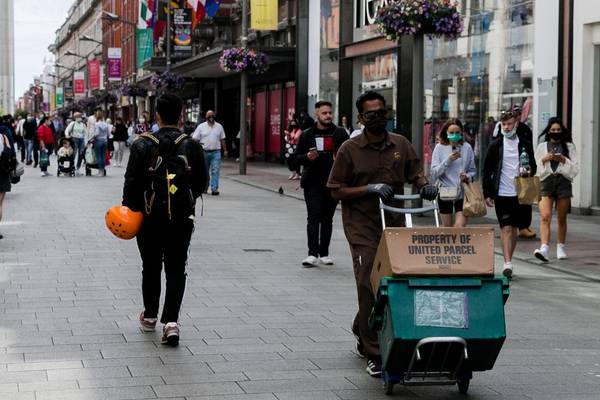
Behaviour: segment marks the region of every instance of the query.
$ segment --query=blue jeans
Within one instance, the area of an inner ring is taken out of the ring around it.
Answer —
[[[85,139],[83,138],[73,138],[75,154],[77,158],[77,162],[76,167],[79,170],[81,166],[83,159],[85,148]]]
[[[26,150],[26,162],[29,163],[32,161],[33,139],[24,139],[24,142]]]
[[[221,151],[219,150],[213,151],[205,150],[204,155],[206,166],[210,176],[210,185],[211,191],[216,191],[219,187],[219,178],[221,159]]]
[[[105,140],[95,140],[94,144],[94,148],[96,156],[97,163],[98,169],[99,171],[103,171],[105,167],[105,164],[104,159],[107,147],[107,141]]]

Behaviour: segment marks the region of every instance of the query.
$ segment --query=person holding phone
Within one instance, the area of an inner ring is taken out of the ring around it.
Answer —
[[[337,204],[332,198],[329,190],[326,185],[337,151],[341,145],[348,137],[346,131],[333,123],[332,104],[326,101],[320,101],[315,104],[315,116],[317,120],[315,124],[302,132],[298,140],[295,157],[298,164],[304,167],[300,182],[303,189],[308,214],[307,221],[308,255],[301,263],[306,268],[316,267],[321,263],[325,265],[331,265],[335,262],[329,255],[329,246],[332,234],[333,218]]]
[[[534,251],[534,256],[544,262],[549,262],[549,253],[550,231],[553,205],[556,205],[558,228],[556,254],[558,260],[562,260],[567,258],[565,247],[567,228],[567,216],[570,206],[570,200],[572,196],[572,181],[579,171],[576,151],[571,134],[558,117],[554,117],[549,120],[548,124],[540,136],[544,136],[544,141],[538,145],[535,154],[536,163],[539,167],[537,174],[540,178],[541,184],[539,208],[540,216],[540,235],[541,243],[539,248]]]
[[[436,144],[432,156],[430,177],[440,188],[440,196],[438,200],[439,210],[443,226],[448,227],[462,227],[466,226],[467,221],[463,214],[463,203],[464,193],[462,187],[462,182],[468,182],[473,179],[476,173],[473,150],[469,143],[464,141],[463,132],[463,123],[457,119],[449,119],[442,128],[440,134],[440,143]]]

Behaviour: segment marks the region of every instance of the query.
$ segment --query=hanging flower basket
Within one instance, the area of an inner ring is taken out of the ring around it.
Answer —
[[[148,92],[148,90],[136,84],[123,84],[120,88],[119,90],[123,96],[138,97],[146,97]]]
[[[185,78],[177,74],[171,73],[166,71],[162,73],[155,73],[152,77],[150,82],[157,92],[161,93],[168,92],[173,92],[180,91],[185,85]]]
[[[77,106],[81,109],[87,111],[85,112],[90,112],[94,110],[97,107],[98,103],[96,98],[94,97],[85,97],[77,102]]]
[[[376,22],[379,26],[379,30],[384,34],[387,40],[396,41],[405,35],[414,36],[423,34],[432,37],[442,37],[448,39],[457,39],[463,30],[462,19],[455,2],[448,0],[397,0],[379,9]]]
[[[93,94],[99,104],[115,104],[118,102],[118,98],[111,92],[107,90],[97,90],[93,92]]]
[[[250,72],[259,75],[265,73],[268,69],[268,58],[264,53],[250,49],[240,48],[232,48],[230,49],[224,50],[219,60],[221,69],[226,72]]]

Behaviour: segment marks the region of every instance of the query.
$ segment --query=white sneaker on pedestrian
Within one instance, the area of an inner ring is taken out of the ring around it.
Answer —
[[[309,256],[302,261],[302,265],[306,268],[310,268],[318,266],[319,262],[319,260],[318,258],[311,255],[312,256]]]
[[[549,262],[549,246],[546,244],[542,244],[538,250],[537,248],[534,252],[534,256],[543,262]]]
[[[506,278],[511,279],[513,274],[513,267],[512,262],[504,262],[502,273]]]
[[[558,244],[557,245],[557,259],[559,260],[563,260],[568,258],[568,257],[565,251],[565,245],[560,243]]]
[[[320,257],[320,262],[325,265],[334,265],[334,260],[330,257],[328,256],[324,256],[326,257]]]

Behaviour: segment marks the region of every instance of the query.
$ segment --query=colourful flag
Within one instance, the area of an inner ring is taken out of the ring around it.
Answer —
[[[215,16],[220,5],[221,1],[222,0],[205,0],[204,5],[205,13],[211,18]]]
[[[138,28],[141,29],[153,28],[154,24],[154,19],[156,8],[156,0],[140,0],[139,5],[139,9]]]
[[[185,5],[185,7],[191,9],[192,27],[192,31],[194,30],[198,22],[197,16],[198,4],[199,0],[186,0]]]

